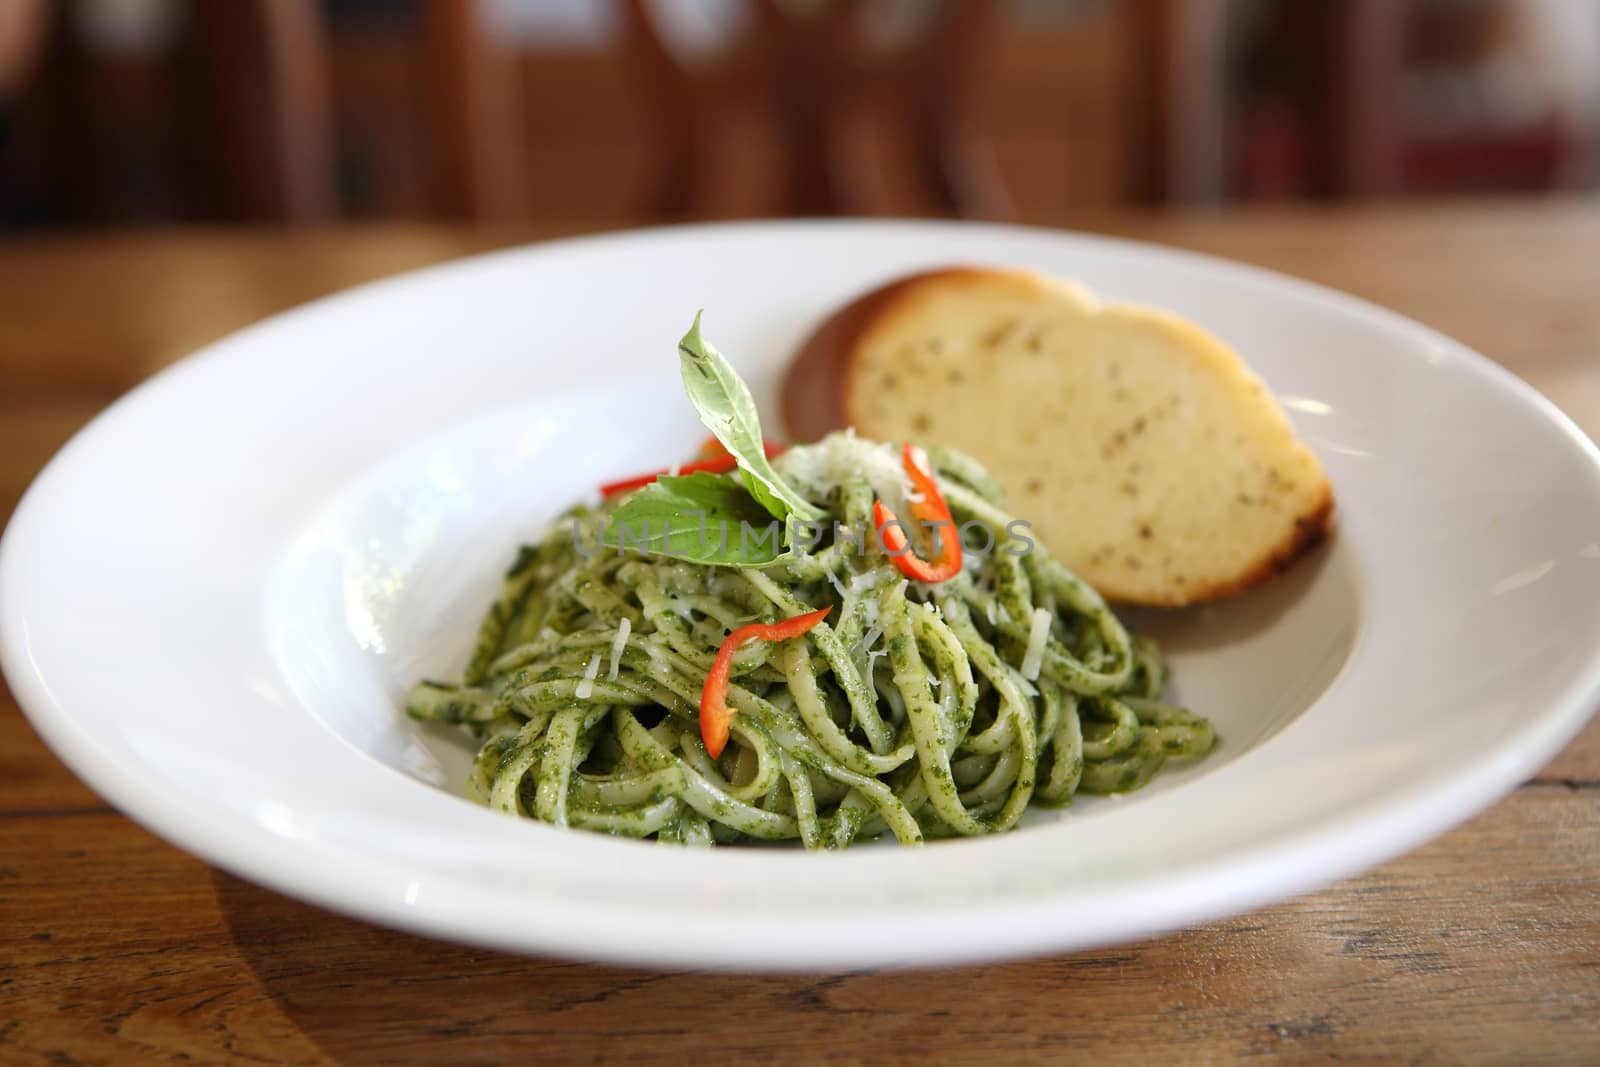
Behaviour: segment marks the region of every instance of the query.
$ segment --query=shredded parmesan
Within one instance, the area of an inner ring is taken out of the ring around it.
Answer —
[[[986,614],[988,623],[992,626],[997,625],[997,618],[995,602],[991,601],[986,605]]]
[[[874,650],[868,652],[866,679],[870,682],[875,672],[875,665],[878,658],[883,657],[887,655],[887,650],[882,649]]]
[[[870,652],[876,644],[883,631],[877,624],[873,624],[865,633],[862,640],[862,647],[866,650]]]
[[[866,655],[864,677],[870,686],[874,673],[876,661],[879,657],[887,655],[887,649],[874,649],[883,632],[875,621],[866,632],[857,648]]]
[[[584,674],[584,678],[580,681],[575,690],[576,699],[587,700],[592,696],[594,682],[598,675],[601,659],[599,652],[593,654]]]
[[[1027,648],[1020,669],[1023,676],[1030,681],[1038,677],[1042,664],[1042,659],[1051,624],[1051,613],[1043,608],[1036,608],[1033,613]]]
[[[816,444],[789,448],[778,461],[785,478],[819,486],[836,485],[864,475],[880,498],[887,501],[899,499],[909,486],[898,452],[890,445],[858,439],[849,430],[829,435]]]
[[[877,597],[867,597],[858,601],[858,608],[862,617],[866,622],[869,628],[877,623],[881,614],[881,605]]]
[[[625,615],[621,620],[611,646],[611,652],[609,668],[607,678],[615,681],[618,677],[620,658],[623,652],[631,630],[631,621]]]

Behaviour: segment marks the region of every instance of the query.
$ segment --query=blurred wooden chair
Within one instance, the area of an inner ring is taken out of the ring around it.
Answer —
[[[179,198],[187,215],[294,225],[329,221],[336,215],[336,178],[324,15],[317,0],[189,0],[173,63],[171,110],[176,114]],[[482,13],[483,0],[417,0],[415,28],[431,208],[439,215],[488,223],[515,222],[526,217],[529,192],[515,69]],[[49,168],[77,222],[104,221],[110,214],[96,155],[93,74],[73,25],[71,0],[44,0],[35,19],[0,18],[2,71],[35,71],[31,95],[46,114]]]
[[[49,13],[44,0],[10,0],[0,6],[0,107],[8,106],[31,77],[43,50]]]
[[[203,126],[225,138],[221,158],[234,214],[265,221],[306,224],[331,218],[335,202],[330,106],[326,75],[327,45],[317,0],[199,0],[190,5],[201,80],[190,92],[213,86]],[[426,170],[430,204],[436,214],[483,223],[513,223],[526,218],[529,192],[515,68],[509,51],[495,40],[481,0],[417,0],[414,32],[424,112],[421,116],[427,147]]]
[[[646,107],[653,109],[663,169],[650,214],[671,217],[690,213],[696,185],[717,161],[706,150],[706,132],[730,103],[763,105],[784,146],[782,211],[792,214],[836,214],[868,210],[868,198],[853,177],[865,168],[840,157],[851,149],[837,131],[840,118],[869,95],[889,99],[900,109],[919,173],[938,208],[954,215],[994,217],[1010,214],[1009,200],[994,165],[971,129],[968,111],[984,48],[996,23],[1000,0],[947,0],[907,39],[886,47],[867,33],[873,5],[862,0],[829,0],[815,12],[798,13],[776,0],[749,0],[747,30],[720,56],[708,63],[687,63],[672,50],[648,0],[623,0],[621,43]],[[227,181],[235,211],[245,217],[294,223],[326,219],[333,208],[329,116],[323,64],[326,51],[315,0],[200,0],[192,6],[202,66],[216,93],[194,92],[209,112],[208,128],[223,130]],[[486,223],[513,222],[526,217],[529,194],[527,154],[518,114],[518,84],[510,55],[494,37],[480,0],[417,0],[419,65],[427,109],[431,200],[439,214]]]
[[[324,221],[333,215],[331,140],[320,17],[313,0],[234,0],[189,4],[168,80],[180,201],[187,215],[297,224]],[[21,95],[39,112],[47,177],[72,224],[112,222],[118,200],[104,171],[98,94],[103,87],[75,23],[78,6],[69,0],[44,0],[34,26],[40,55],[34,80]]]
[[[621,45],[644,107],[652,111],[663,170],[649,211],[654,217],[689,214],[696,186],[718,162],[706,149],[708,131],[731,106],[763,108],[783,148],[781,212],[791,214],[870,212],[869,164],[850,156],[856,148],[839,130],[853,108],[868,99],[892,104],[913,156],[910,170],[927,188],[926,201],[944,213],[993,217],[1010,214],[1009,196],[985,147],[972,131],[969,111],[983,52],[997,21],[1001,0],[949,0],[933,9],[908,36],[887,45],[869,32],[878,6],[865,0],[823,0],[804,13],[777,0],[747,0],[747,30],[711,63],[686,62],[673,51],[646,0],[621,0]],[[175,80],[184,203],[199,215],[298,224],[330,220],[337,204],[325,25],[317,0],[190,0]],[[441,215],[491,224],[526,218],[530,192],[517,71],[479,0],[415,0],[416,36],[431,206]],[[70,84],[63,91],[79,115],[93,108]],[[70,0],[54,0],[56,24],[65,28]],[[83,181],[94,168],[73,167]]]
[[[784,185],[778,206],[784,214],[844,214],[870,211],[872,194],[860,177],[871,168],[849,157],[854,148],[841,130],[853,110],[870,99],[887,101],[899,117],[914,158],[912,166],[937,209],[953,215],[995,217],[1010,214],[1010,197],[986,149],[971,128],[970,109],[984,52],[999,18],[999,0],[944,0],[903,38],[890,44],[874,38],[871,21],[880,6],[861,0],[824,0],[802,12],[777,0],[747,0],[742,30],[715,56],[692,61],[674,52],[651,0],[622,0],[622,46],[645,106],[651,109],[661,171],[649,212],[666,217],[692,215],[716,158],[708,150],[711,129],[731,111],[754,106],[778,132]]]
[[[431,200],[439,213],[487,224],[519,222],[527,218],[531,190],[528,152],[521,117],[522,96],[513,51],[497,38],[484,10],[484,0],[419,0],[420,65],[429,102],[427,128],[432,145]]]
[[[650,0],[619,0],[622,55],[651,121],[660,168],[646,212],[652,218],[702,213],[708,173],[720,166],[712,133],[732,110],[755,110],[776,133],[782,155],[778,209],[791,215],[872,212],[871,164],[840,128],[866,99],[889,100],[927,204],[949,214],[994,217],[1011,213],[1009,196],[986,147],[972,130],[971,112],[985,51],[1001,17],[1002,0],[947,0],[930,8],[915,32],[886,47],[868,31],[881,5],[864,0],[820,0],[801,12],[777,0],[744,0],[744,29],[714,57],[692,60],[675,53]],[[183,205],[191,215],[298,224],[333,218],[336,203],[325,20],[317,0],[191,0],[174,81]],[[529,201],[528,165],[515,64],[484,16],[485,0],[416,0],[414,7],[428,202],[437,215],[493,223],[525,218]],[[1112,0],[1112,11],[1124,25],[1128,192],[1137,201],[1171,203],[1215,200],[1224,192],[1224,22],[1228,0]],[[1310,65],[1301,95],[1323,110],[1330,159],[1370,161],[1334,184],[1352,192],[1375,188],[1384,118],[1369,105],[1389,79],[1358,45],[1400,0],[1294,0],[1301,12],[1298,48],[1330,28],[1334,49],[1309,42],[1313,52],[1350,54]],[[50,87],[57,174],[66,176],[74,217],[87,222],[110,216],[93,158],[93,88],[69,28],[70,0],[0,0],[19,27],[7,69],[40,68]],[[40,41],[46,41],[44,63],[31,62]],[[1354,60],[1362,72],[1341,73]],[[14,18],[32,7],[34,19]]]
[[[219,3],[201,1],[189,4],[187,34],[180,44],[174,103],[179,114],[184,202],[204,215],[304,225],[329,220],[335,211],[331,124],[321,14],[314,0],[235,0]]]
[[[1012,213],[1009,195],[986,145],[973,130],[972,111],[986,53],[1002,16],[1002,0],[948,0],[925,8],[921,21],[888,43],[872,30],[885,5],[867,0],[820,0],[803,7],[774,0],[743,0],[744,25],[715,56],[689,59],[674,50],[651,0],[619,0],[621,53],[651,122],[660,168],[647,209],[649,218],[704,214],[707,177],[722,165],[712,132],[734,111],[754,111],[775,134],[780,154],[778,211],[788,214],[873,213],[875,164],[844,131],[852,115],[868,102],[887,103],[928,209],[961,216],[1002,217]],[[330,220],[337,200],[324,16],[317,0],[190,0],[174,104],[180,114],[183,202],[194,215],[296,224]],[[517,69],[485,14],[486,0],[416,0],[413,7],[429,205],[442,216],[493,224],[525,219],[531,193]],[[1123,27],[1129,198],[1152,203],[1212,202],[1227,192],[1225,34],[1228,0],[1113,0],[1112,11]],[[1393,185],[1394,134],[1391,110],[1405,4],[1395,0],[1299,0],[1276,6],[1282,65],[1300,107],[1310,115],[1320,192],[1362,196]],[[53,0],[47,77],[54,79],[57,105],[76,116],[57,146],[79,187],[75,217],[96,219],[95,168],[84,157],[83,119],[95,110],[66,30],[70,0]]]
[[[1337,197],[1376,196],[1397,190],[1401,146],[1395,113],[1410,5],[1404,0],[1282,0],[1267,6],[1267,58],[1303,128],[1312,193]],[[1129,170],[1131,198],[1151,204],[1218,201],[1225,194],[1231,162],[1225,58],[1228,0],[1119,0],[1131,82],[1125,89],[1130,109]]]

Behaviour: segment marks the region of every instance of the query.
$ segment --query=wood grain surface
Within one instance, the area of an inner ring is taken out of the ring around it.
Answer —
[[[1385,1063],[1600,1063],[1600,723],[1593,722],[1547,769],[1488,812],[1425,847],[1368,874],[1270,909],[1122,948],[996,966],[894,974],[856,973],[774,978],[650,972],[503,956],[393,933],[292,901],[206,867],[110,810],[42,747],[6,690],[0,696],[0,1063],[449,1063],[727,1060],[1209,1063],[1245,1057]],[[8,517],[27,484],[65,439],[120,393],[193,348],[263,316],[361,280],[550,233],[390,228],[286,234],[195,230],[17,241],[0,246],[0,516]],[[1600,200],[1085,220],[1080,225],[1248,260],[1344,288],[1437,326],[1507,365],[1561,405],[1593,436],[1600,424]]]

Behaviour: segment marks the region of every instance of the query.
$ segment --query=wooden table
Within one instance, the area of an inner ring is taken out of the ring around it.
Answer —
[[[1097,1058],[1102,1061],[1191,1062],[1250,1055],[1416,1062],[1600,1062],[1600,720],[1539,775],[1490,811],[1434,843],[1369,874],[1272,909],[1133,946],[1034,961],[940,972],[762,978],[644,972],[502,956],[396,934],[303,905],[209,869],[110,810],[45,750],[4,692],[0,722],[0,1062],[258,1061],[263,1062],[452,1062],[682,1058],[697,1053],[840,1060]],[[433,229],[384,229],[289,235],[197,230],[11,242],[0,246],[0,512],[8,515],[31,477],[66,438],[121,391],[202,342],[310,297],[400,269],[538,235]],[[1600,434],[1600,200],[1111,221],[1096,227],[1243,258],[1348,289],[1437,326],[1505,363],[1563,406],[1592,435]]]

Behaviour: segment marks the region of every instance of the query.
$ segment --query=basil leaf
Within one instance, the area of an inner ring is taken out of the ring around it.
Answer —
[[[773,517],[786,521],[791,515],[805,521],[817,521],[825,513],[805,499],[778,475],[766,458],[757,408],[748,389],[722,355],[701,334],[699,313],[679,344],[680,367],[685,389],[703,424],[736,459],[750,493]]]
[[[604,543],[611,547],[671,556],[703,564],[743,567],[767,565],[784,555],[784,524],[757,503],[738,480],[730,476],[699,472],[686,476],[664,476],[632,493],[609,517],[604,533]]]

